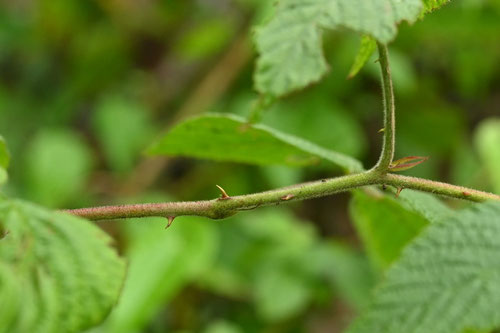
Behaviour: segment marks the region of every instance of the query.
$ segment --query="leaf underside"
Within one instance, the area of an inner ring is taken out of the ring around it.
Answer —
[[[401,259],[388,271],[385,281],[376,291],[374,300],[367,312],[350,327],[349,333],[381,332],[388,333],[460,333],[468,329],[472,329],[488,331],[500,325],[500,258],[499,254],[500,244],[500,205],[496,203],[487,203],[475,206],[441,222],[431,224],[422,234],[404,250]]]
[[[155,155],[184,156],[220,161],[245,163],[259,165],[276,165],[301,166],[316,165],[322,160],[332,163],[349,172],[358,172],[363,170],[361,163],[352,157],[336,152],[331,151],[304,140],[278,131],[262,125],[250,125],[242,118],[231,115],[209,114],[186,120],[173,128],[160,140],[149,149],[148,153]]]
[[[79,218],[60,213],[56,213],[22,201],[2,200],[0,206],[0,296],[5,307],[0,304],[0,332],[79,332],[100,323],[116,303],[125,273],[125,265],[109,245],[110,238],[98,228],[89,222]]]

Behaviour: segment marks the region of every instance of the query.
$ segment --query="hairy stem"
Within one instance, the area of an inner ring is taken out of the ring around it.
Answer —
[[[386,45],[378,43],[379,57],[379,62],[381,70],[381,75],[383,98],[384,117],[383,138],[383,144],[381,153],[378,161],[374,168],[379,171],[384,173],[387,172],[393,160],[395,148],[395,106],[393,86],[388,56],[388,50]]]
[[[500,196],[463,187],[423,179],[392,174],[381,174],[375,170],[371,170],[362,173],[305,183],[263,192],[204,201],[177,202],[123,205],[97,207],[68,210],[66,212],[92,220],[103,220],[125,218],[159,216],[172,218],[178,216],[201,216],[216,219],[221,219],[233,215],[239,211],[250,210],[258,207],[325,196],[358,188],[369,185],[391,185],[395,187],[412,189],[429,192],[443,196],[473,201],[500,200]]]
[[[488,200],[493,200],[500,201],[500,196],[495,194],[476,190],[460,186],[414,177],[392,174],[387,174],[383,176],[386,185],[390,185],[402,189],[407,188],[427,192],[447,197],[470,200],[468,201],[480,202]]]
[[[373,171],[361,173],[295,185],[263,192],[204,201],[179,202],[150,204],[140,204],[98,207],[68,210],[66,212],[93,220],[99,220],[136,217],[159,216],[165,217],[187,215],[203,216],[215,219],[225,218],[243,210],[248,210],[263,206],[298,200],[302,200],[329,195],[367,185],[375,184],[378,175]]]

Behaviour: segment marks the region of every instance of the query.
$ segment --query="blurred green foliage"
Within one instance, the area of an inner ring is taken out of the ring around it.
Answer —
[[[313,165],[301,168],[269,166],[251,167],[228,162],[220,163],[182,159],[157,160],[144,156],[143,151],[179,119],[210,111],[248,116],[256,94],[252,92],[253,50],[248,39],[253,24],[269,17],[272,1],[244,0],[175,1],[124,1],[39,0],[33,1],[3,1],[0,6],[0,132],[7,142],[12,156],[9,168],[9,183],[2,184],[7,154],[0,138],[0,182],[2,193],[24,197],[54,209],[122,202],[215,198],[218,194],[214,184],[220,184],[231,194],[242,194],[337,174],[330,169]],[[129,261],[129,273],[118,306],[95,332],[340,332],[360,309],[365,308],[372,286],[418,227],[432,219],[412,200],[375,199],[359,192],[347,211],[348,194],[245,213],[221,222],[192,218],[178,218],[169,230],[164,232],[165,218],[100,224],[115,239],[117,247]],[[397,157],[419,155],[432,157],[425,164],[406,172],[500,193],[499,121],[500,113],[500,2],[496,0],[457,0],[410,26],[403,24],[390,52],[398,106]],[[378,67],[373,56],[355,78],[346,80],[361,39],[356,34],[326,33],[323,40],[327,62],[334,65],[324,80],[277,102],[262,115],[262,123],[319,145],[355,157],[368,167],[376,161],[380,145],[381,107]],[[377,216],[373,206],[387,206],[388,217],[382,221],[402,237],[386,240],[383,231],[374,242],[390,242],[386,253],[376,253],[377,246],[362,246],[354,229],[368,228]]]

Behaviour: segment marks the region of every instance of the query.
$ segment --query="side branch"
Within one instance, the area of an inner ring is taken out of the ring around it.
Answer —
[[[389,62],[388,50],[386,45],[378,43],[379,57],[379,62],[381,70],[384,115],[383,144],[381,154],[379,160],[374,168],[383,173],[387,172],[393,160],[395,148],[395,106],[393,86]]]
[[[500,200],[500,196],[494,194],[424,179],[392,174],[381,175],[375,170],[361,173],[323,180],[300,184],[268,191],[245,195],[222,197],[218,199],[201,201],[138,204],[110,206],[65,210],[65,212],[92,220],[104,220],[126,218],[159,216],[168,218],[169,222],[176,216],[200,216],[215,219],[222,219],[235,214],[240,211],[250,210],[259,207],[293,201],[322,197],[370,185],[390,185],[395,187],[413,189],[432,193],[448,197],[473,201]]]

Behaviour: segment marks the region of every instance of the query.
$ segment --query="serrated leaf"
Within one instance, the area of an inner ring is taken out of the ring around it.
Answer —
[[[0,230],[3,234],[0,240],[0,295],[9,299],[15,294],[16,300],[9,304],[9,308],[15,311],[0,311],[0,332],[41,332],[46,333],[69,332],[79,332],[100,323],[106,316],[117,300],[125,272],[125,264],[109,245],[111,239],[98,228],[89,222],[79,218],[65,214],[53,212],[26,202],[15,200],[1,200],[0,205]],[[15,280],[10,279],[14,274]]]
[[[370,58],[376,48],[376,40],[370,36],[366,35],[361,38],[360,48],[356,56],[353,64],[349,72],[348,77],[350,79],[357,75],[358,73],[363,67]]]
[[[276,96],[280,96],[304,87],[311,83],[319,80],[327,71],[328,67],[322,51],[322,30],[343,27],[371,36],[383,43],[391,41],[396,35],[398,23],[404,20],[414,22],[418,17],[422,9],[421,0],[375,0],[371,1],[359,0],[288,0],[277,3],[274,17],[266,24],[256,29],[255,36],[256,47],[259,54],[254,80],[256,88],[260,93]]]
[[[372,303],[367,312],[358,319],[348,332],[353,333],[375,332],[394,333],[404,332],[409,333],[460,333],[467,329],[471,329],[488,331],[500,326],[500,257],[497,252],[500,247],[500,203],[487,203],[476,205],[441,222],[432,224],[413,242],[405,249],[400,260],[388,271],[385,282],[377,289]]]
[[[368,255],[375,267],[382,271],[388,268],[392,262],[398,258],[403,247],[415,237],[429,222],[422,216],[406,208],[393,198],[387,196],[377,197],[370,196],[362,191],[354,191],[350,206],[350,215],[366,249]]]
[[[301,139],[278,131],[262,125],[250,125],[242,118],[231,115],[210,114],[189,119],[171,129],[168,133],[148,150],[149,154],[158,155],[184,156],[208,159],[220,161],[246,163],[260,165],[274,165],[303,166],[318,164],[322,160],[332,163],[350,172],[357,172],[363,170],[360,162],[346,155],[331,151]]]
[[[480,156],[495,191],[500,194],[500,118],[492,118],[484,121],[479,125],[475,135],[475,143]]]
[[[428,13],[434,10],[439,8],[444,5],[450,2],[450,0],[423,0],[424,7],[423,10],[423,14]]]

